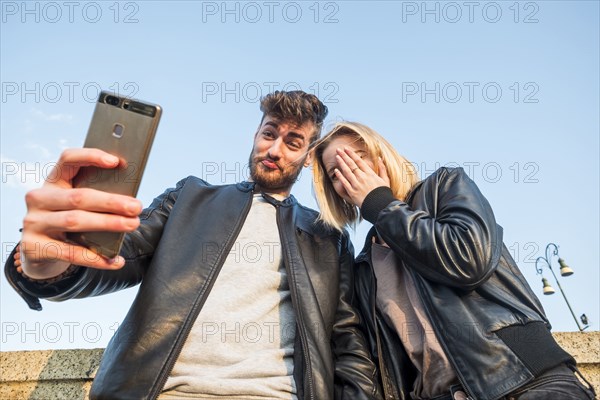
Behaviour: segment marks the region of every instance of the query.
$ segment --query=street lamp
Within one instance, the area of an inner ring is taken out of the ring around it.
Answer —
[[[558,256],[558,246],[553,243],[549,243],[546,248],[545,253],[545,257],[540,256],[536,260],[535,265],[537,274],[542,275],[543,291],[544,295],[550,295],[556,292],[555,291],[550,284],[547,279],[543,277],[542,272],[543,263],[539,268],[538,266],[538,262],[544,262],[553,275],[559,289],[578,327],[579,331],[583,331],[589,327],[587,316],[584,314],[581,315],[581,321],[584,326],[582,327],[577,319],[553,270],[551,264],[551,256],[553,255]],[[560,266],[560,270],[561,276],[570,276],[575,272],[567,265],[563,259],[559,257],[558,262]],[[548,253],[552,247],[553,249],[552,254]]]

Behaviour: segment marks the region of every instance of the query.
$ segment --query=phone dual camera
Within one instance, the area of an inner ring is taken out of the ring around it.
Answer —
[[[157,111],[156,107],[152,105],[146,104],[129,99],[121,97],[104,92],[102,92],[99,97],[98,102],[102,103],[140,114],[145,115],[149,117],[154,117]]]

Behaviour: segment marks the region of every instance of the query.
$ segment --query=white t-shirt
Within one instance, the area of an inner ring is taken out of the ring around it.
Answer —
[[[259,194],[255,194],[251,208],[244,224],[187,339],[180,355],[165,385],[160,399],[187,398],[215,399],[296,399],[296,388],[293,373],[293,358],[296,321],[291,299],[286,269],[283,263],[281,243],[276,218],[276,208]]]

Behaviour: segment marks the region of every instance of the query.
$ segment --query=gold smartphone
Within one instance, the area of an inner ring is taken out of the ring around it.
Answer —
[[[77,188],[91,188],[108,192],[136,197],[162,112],[161,106],[103,91],[98,98],[84,145],[87,148],[98,148],[119,157],[121,161],[118,167],[113,169],[107,169],[90,166],[81,168],[73,180],[73,186]],[[112,258],[118,255],[123,241],[124,233],[116,232],[92,231],[94,232],[71,232],[67,234],[68,239],[106,257]]]

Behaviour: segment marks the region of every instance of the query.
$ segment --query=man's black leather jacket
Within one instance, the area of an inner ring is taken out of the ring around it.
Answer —
[[[385,399],[409,399],[415,377],[415,371],[396,333],[387,326],[375,304],[376,280],[371,263],[372,239],[376,232],[390,247],[412,276],[434,331],[464,388],[472,399],[495,400],[513,391],[549,368],[563,362],[575,363],[573,359],[557,345],[550,333],[550,325],[539,301],[530,288],[502,241],[502,228],[496,224],[492,209],[475,184],[462,169],[442,168],[415,186],[405,202],[394,199],[389,188],[377,188],[366,197],[361,210],[364,217],[374,224],[363,250],[357,258],[355,283],[361,311],[365,318],[365,328],[371,352],[380,369]]]
[[[126,259],[126,265],[117,272],[80,268],[75,275],[53,284],[43,285],[29,282],[15,271],[12,255],[8,260],[5,271],[10,282],[32,308],[40,310],[39,297],[57,301],[106,294],[141,283],[138,293],[126,317],[106,349],[91,391],[91,399],[154,399],[159,395],[193,324],[211,290],[221,267],[243,224],[252,202],[254,184],[247,182],[234,185],[212,186],[197,178],[189,177],[157,198],[141,215],[141,225],[134,233],[127,234],[121,253]],[[294,373],[299,399],[321,400],[334,398],[355,399],[379,398],[375,374],[376,369],[370,358],[364,337],[358,330],[359,318],[353,307],[353,250],[346,234],[340,234],[315,223],[316,212],[300,205],[292,196],[281,202],[265,196],[275,206],[283,254],[297,322],[297,331],[294,355]]]

